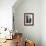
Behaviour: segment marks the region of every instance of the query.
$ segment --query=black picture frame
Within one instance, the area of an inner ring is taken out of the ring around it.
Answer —
[[[24,26],[33,26],[34,24],[34,13],[24,13]]]

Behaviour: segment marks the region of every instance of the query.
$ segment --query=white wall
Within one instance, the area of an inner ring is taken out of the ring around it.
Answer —
[[[41,3],[41,18],[40,16],[41,20],[41,34],[42,42],[42,46],[46,46],[46,0],[42,0]]]
[[[41,1],[39,0],[23,0],[19,6],[18,4],[18,8],[17,6],[16,10],[14,6],[14,14],[15,18],[14,17],[15,21],[15,29],[19,30],[18,31],[18,32],[22,32],[23,33],[23,37],[26,38],[31,39],[35,41],[36,46],[41,46],[41,30],[40,19],[41,7]],[[26,12],[29,13],[27,12],[32,13],[33,11],[34,15],[34,25],[32,26],[24,26],[24,13]],[[17,5],[13,5],[15,6]]]
[[[12,8],[13,4],[17,1],[15,0],[0,0],[0,27],[6,27],[10,29],[12,28]]]

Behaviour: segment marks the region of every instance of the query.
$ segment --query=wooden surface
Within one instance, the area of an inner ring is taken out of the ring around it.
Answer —
[[[1,43],[0,42],[0,46],[15,46],[16,44],[15,43],[15,39],[11,40],[6,40],[5,42]],[[2,38],[2,40],[3,40],[3,39]]]
[[[19,46],[22,42],[22,33],[16,33],[13,38],[14,39],[8,40],[7,40],[4,42],[0,43],[0,46],[17,46],[15,45]],[[3,39],[2,40],[3,42]]]

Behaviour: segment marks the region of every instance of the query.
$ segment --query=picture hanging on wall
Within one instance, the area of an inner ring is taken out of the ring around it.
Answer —
[[[24,26],[33,26],[34,24],[34,13],[24,13]]]

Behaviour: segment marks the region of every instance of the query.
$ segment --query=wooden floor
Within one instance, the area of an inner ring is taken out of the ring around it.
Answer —
[[[2,43],[0,46],[16,46],[15,41],[15,39],[11,40],[6,40],[6,42]]]

